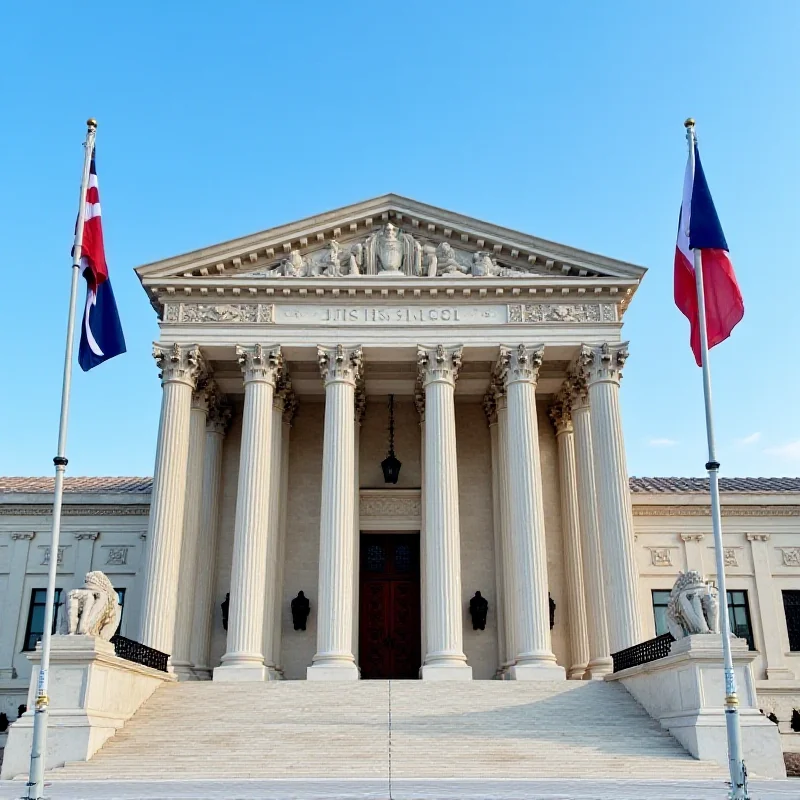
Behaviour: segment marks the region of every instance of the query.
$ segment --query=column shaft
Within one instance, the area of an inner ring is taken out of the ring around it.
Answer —
[[[501,513],[501,529],[503,572],[504,624],[505,656],[503,666],[505,674],[516,661],[516,622],[518,615],[518,600],[511,533],[511,503],[509,471],[508,423],[507,400],[504,386],[498,386],[497,405],[498,431],[499,482]]]
[[[217,401],[210,409],[205,433],[205,443],[198,541],[198,552],[191,648],[191,658],[196,676],[201,679],[209,679],[212,672],[210,662],[210,644],[214,607],[214,585],[219,517],[219,507],[222,465],[222,452],[225,433],[230,416],[230,409]]]
[[[144,644],[166,654],[173,650],[177,598],[179,589],[179,571],[185,500],[192,391],[202,366],[199,349],[174,345],[168,348],[155,344],[154,355],[162,372],[162,401],[149,518],[142,598],[139,640]]]
[[[196,579],[199,550],[199,531],[201,519],[204,460],[209,395],[211,387],[204,385],[194,393],[191,408],[184,519],[179,572],[179,582],[182,590],[178,595],[174,643],[172,661],[174,669],[180,680],[195,679],[191,661],[191,645],[193,616],[196,605]]]
[[[508,409],[508,446],[511,501],[511,532],[512,556],[515,567],[518,604],[516,626],[516,662],[509,672],[510,678],[518,680],[556,680],[565,678],[564,668],[557,665],[550,643],[547,562],[542,494],[538,426],[536,411],[535,388],[544,351],[543,346],[531,347],[521,345],[513,349],[501,348],[500,366],[506,386]]]
[[[353,534],[355,525],[354,490],[355,388],[361,369],[361,347],[345,349],[339,345],[334,348],[318,348],[320,365],[326,392],[324,423],[319,575],[317,614],[317,651],[307,672],[308,680],[356,680],[359,676],[352,651],[353,587]]]
[[[270,516],[270,487],[273,399],[275,386],[282,364],[280,348],[256,345],[250,348],[237,347],[237,355],[244,372],[245,394],[231,576],[227,647],[221,666],[214,669],[214,681],[264,681],[263,630],[266,585],[265,578]]]
[[[586,674],[591,678],[600,678],[614,669],[609,647],[603,566],[600,544],[592,445],[590,411],[586,395],[573,394],[572,415],[575,443],[578,506],[581,531],[581,550],[586,591],[585,595],[588,621],[589,661]]]
[[[584,585],[580,539],[580,526],[578,502],[574,435],[568,400],[561,398],[551,409],[550,413],[556,430],[558,453],[561,515],[566,585],[571,658],[568,674],[569,679],[583,679],[589,660],[586,613],[584,601]]]
[[[461,347],[444,348],[440,345],[434,348],[418,348],[418,362],[425,394],[425,583],[426,653],[421,678],[428,680],[471,680],[472,672],[463,653],[463,625],[460,556],[460,531],[454,402],[454,387],[461,360]]]
[[[622,367],[627,357],[627,344],[604,345],[597,347],[583,346],[581,356],[584,367],[587,371],[592,425],[592,438],[600,529],[600,539],[604,569],[610,648],[612,652],[618,652],[641,641],[641,621],[638,597],[638,575],[634,558],[634,533],[628,476],[619,403],[619,383]]]

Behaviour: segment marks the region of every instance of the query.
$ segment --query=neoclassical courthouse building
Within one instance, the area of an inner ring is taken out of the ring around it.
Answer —
[[[93,568],[108,573],[124,604],[120,633],[168,654],[179,679],[224,681],[343,680],[378,678],[552,680],[599,677],[611,671],[611,654],[663,632],[666,598],[679,570],[694,569],[715,580],[708,495],[702,479],[628,478],[618,397],[629,348],[622,331],[624,314],[646,271],[641,267],[554,243],[392,195],[388,195],[136,269],[161,326],[154,351],[163,393],[154,478],[68,478],[63,532],[58,552],[59,600]],[[793,707],[800,705],[800,479],[722,479],[723,521],[734,629],[758,654],[755,670],[761,700],[789,735]],[[30,652],[41,635],[49,546],[51,480],[0,478],[0,696],[11,719],[28,691]]]

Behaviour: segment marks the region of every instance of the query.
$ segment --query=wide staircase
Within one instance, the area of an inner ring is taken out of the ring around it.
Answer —
[[[339,684],[296,681],[255,684],[182,683],[162,685],[118,734],[87,763],[71,763],[48,774],[49,779],[278,778],[399,778],[498,777],[723,778],[724,770],[716,764],[696,761],[637,704],[621,685],[598,682],[525,683],[486,681],[463,683],[425,683],[417,681],[367,681]]]

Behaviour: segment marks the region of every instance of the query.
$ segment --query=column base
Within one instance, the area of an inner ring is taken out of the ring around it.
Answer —
[[[444,664],[427,664],[422,666],[421,671],[421,679],[429,681],[472,681],[472,668],[465,663],[461,664],[446,663]]]
[[[613,660],[610,656],[589,661],[584,678],[585,680],[603,680],[604,676],[613,673]]]
[[[535,663],[531,664],[516,664],[510,668],[507,675],[507,679],[519,681],[561,681],[566,679],[566,672],[564,668],[556,664],[544,663]]]
[[[569,680],[583,680],[585,674],[587,670],[587,666],[584,664],[580,665],[574,665],[569,668],[567,676]]]
[[[217,682],[263,682],[266,678],[266,669],[263,664],[251,663],[228,664],[224,664],[218,667],[213,670],[213,680]]]
[[[284,680],[284,676],[282,671],[277,668],[271,666],[266,669],[266,681],[273,681]]]
[[[194,667],[193,671],[196,680],[201,681],[207,681],[212,680],[212,676],[213,670],[209,667],[202,666],[198,667]]]
[[[331,664],[327,663],[313,664],[307,668],[307,680],[312,681],[356,681],[360,679],[360,674],[358,668],[352,661],[351,663]]]
[[[197,680],[197,676],[191,664],[185,662],[173,663],[172,664],[172,671],[180,682]]]

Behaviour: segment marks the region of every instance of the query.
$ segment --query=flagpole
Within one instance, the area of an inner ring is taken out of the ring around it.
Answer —
[[[708,460],[706,464],[709,480],[712,526],[715,554],[718,589],[721,600],[722,619],[720,627],[722,639],[725,686],[725,712],[728,746],[728,756],[731,779],[730,800],[747,800],[749,796],[747,786],[747,773],[742,754],[741,735],[736,680],[732,657],[724,559],[718,477],[720,465],[717,459],[713,420],[711,381],[705,299],[704,294],[702,256],[700,249],[692,249],[698,305],[698,315],[708,451]],[[695,121],[690,118],[684,122],[688,142],[692,176],[695,170]]]
[[[55,467],[54,496],[52,518],[52,527],[43,634],[41,644],[41,661],[37,686],[27,799],[40,800],[43,796],[49,699],[47,693],[54,606],[65,470],[67,465],[66,450],[73,356],[75,320],[85,217],[85,208],[91,162],[97,125],[96,119],[88,119],[84,159],[80,191],[79,210],[74,239],[72,273],[63,375],[57,454],[53,460]]]

